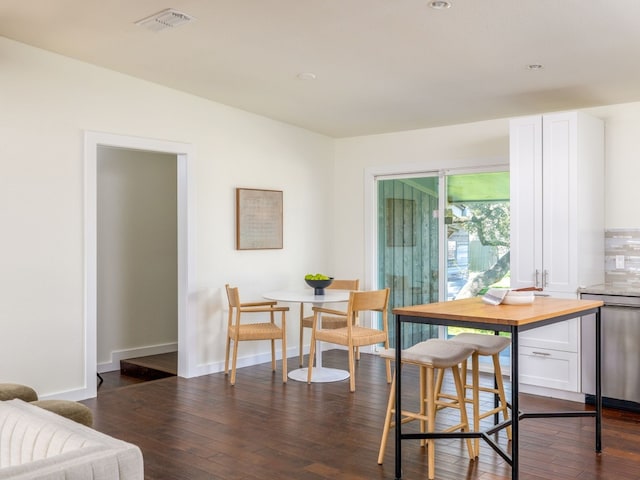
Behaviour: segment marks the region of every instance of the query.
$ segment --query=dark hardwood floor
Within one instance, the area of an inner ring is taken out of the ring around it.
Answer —
[[[97,398],[83,401],[94,412],[94,427],[98,430],[138,445],[143,451],[146,479],[235,480],[293,479],[297,480],[344,479],[365,480],[394,478],[393,437],[389,441],[383,466],[376,464],[383,420],[389,389],[384,377],[384,362],[377,357],[363,354],[356,371],[356,393],[348,393],[348,381],[309,385],[291,380],[283,385],[280,370],[272,374],[269,364],[238,369],[236,386],[229,386],[227,377],[221,373],[190,379],[172,377],[140,383],[108,384],[100,390]],[[620,480],[640,479],[640,414],[605,409],[603,428],[603,453],[597,456],[593,449],[594,420],[585,418],[529,419],[521,421],[521,480]],[[510,467],[485,444],[481,444],[480,459],[471,462],[461,440],[438,440],[436,446],[436,478],[440,480],[510,480]],[[403,445],[403,479],[427,479],[426,452],[417,443],[405,441]],[[521,395],[522,410],[583,409],[581,404],[526,395]],[[403,400],[407,409],[415,400],[415,372],[406,367]],[[346,368],[346,352],[334,350],[324,354],[325,365]],[[455,413],[439,412],[438,424],[446,424]],[[507,445],[505,435],[501,432],[500,444]]]

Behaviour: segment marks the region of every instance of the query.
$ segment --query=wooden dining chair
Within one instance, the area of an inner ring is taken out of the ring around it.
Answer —
[[[347,313],[336,308],[333,314],[322,315],[322,327],[326,329],[334,329],[346,326]],[[303,346],[304,328],[312,329],[313,323],[313,315],[304,316],[304,303],[300,303],[300,323],[299,346],[299,366],[303,367]],[[355,291],[359,289],[359,279],[353,280],[335,280],[326,288],[331,289]]]
[[[241,303],[238,288],[230,287],[227,283],[226,288],[229,306],[228,329],[226,344],[225,363],[224,372],[228,374],[231,341],[233,341],[233,350],[232,365],[230,381],[231,385],[235,385],[238,348],[239,342],[244,341],[271,340],[272,371],[276,370],[275,340],[280,339],[282,346],[282,367],[283,383],[287,382],[286,333],[286,313],[290,307],[278,306],[276,301],[267,301],[247,303]],[[250,313],[269,313],[270,322],[250,323],[241,323],[242,316]],[[281,324],[279,327],[275,322],[275,316],[276,312],[281,312]]]
[[[347,316],[347,321],[345,326],[333,329],[321,328],[321,321],[320,316],[324,313],[331,315],[336,311],[322,307],[312,307],[314,311],[308,370],[308,383],[312,382],[313,363],[317,341],[327,342],[347,347],[349,362],[350,384],[350,391],[355,392],[355,348],[368,345],[383,344],[385,348],[389,349],[388,330],[388,314],[389,288],[380,290],[368,291],[351,291],[346,312]],[[363,313],[368,311],[373,312],[380,312],[382,316],[381,328],[367,327],[361,325]],[[386,358],[386,371],[387,383],[391,382],[391,360]]]

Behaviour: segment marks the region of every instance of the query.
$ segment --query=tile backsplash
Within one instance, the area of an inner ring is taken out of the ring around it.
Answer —
[[[640,229],[624,229],[611,229],[605,231],[605,282],[614,285],[636,286],[640,287]]]

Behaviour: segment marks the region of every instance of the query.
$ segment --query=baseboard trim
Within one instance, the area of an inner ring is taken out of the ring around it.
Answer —
[[[565,400],[584,403],[585,401],[584,393],[567,391],[524,384],[520,384],[519,388],[519,392],[529,394]]]

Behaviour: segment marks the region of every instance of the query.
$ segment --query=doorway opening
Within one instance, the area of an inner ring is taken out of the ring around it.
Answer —
[[[98,218],[98,147],[109,147],[142,152],[158,152],[173,155],[175,159],[177,194],[176,204],[177,262],[176,288],[177,295],[177,375],[185,377],[195,376],[197,357],[196,337],[193,333],[196,321],[195,306],[189,298],[190,286],[195,284],[195,256],[193,228],[194,182],[190,174],[190,165],[194,160],[194,151],[192,145],[174,142],[93,132],[85,132],[85,388],[81,395],[85,398],[95,397],[97,392],[98,376],[97,360],[98,350],[97,346],[98,262]]]
[[[135,150],[98,145],[97,170],[97,352],[99,380],[98,394],[116,384],[127,384],[159,379],[177,374],[177,291],[177,155],[170,153]]]

